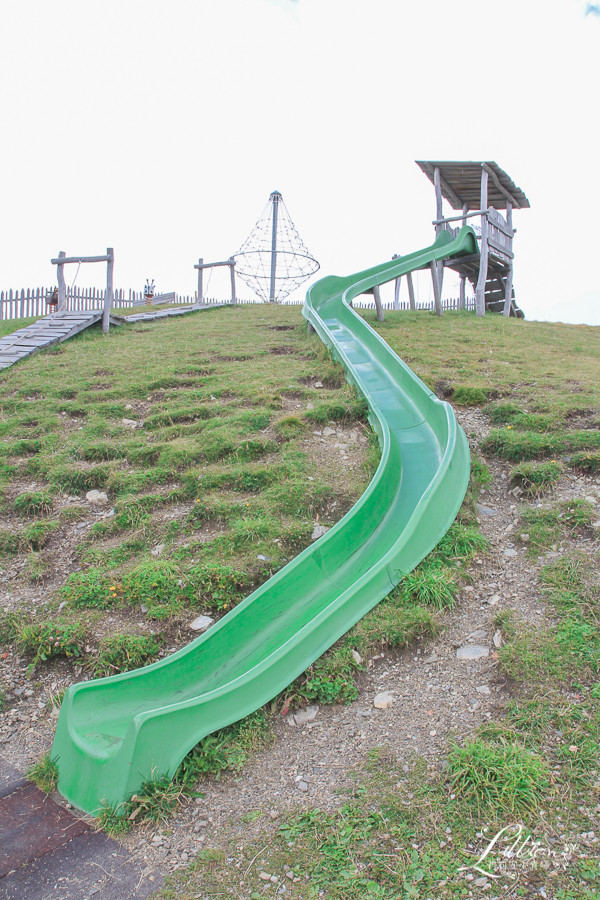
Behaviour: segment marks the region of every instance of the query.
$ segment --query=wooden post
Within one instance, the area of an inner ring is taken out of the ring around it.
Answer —
[[[465,293],[466,279],[466,275],[461,273],[460,277],[459,290],[459,296],[458,309],[464,310],[466,305]]]
[[[203,298],[203,258],[199,258],[198,263],[199,266],[198,271],[198,302],[202,304]]]
[[[434,310],[436,315],[440,316],[442,315],[441,294],[441,287],[438,275],[438,263],[434,260],[432,260],[430,265],[431,269],[434,293]]]
[[[395,278],[394,289],[394,310],[400,310],[400,304],[399,299],[400,291],[401,277]],[[400,255],[394,253],[392,259],[399,259]]]
[[[512,304],[513,265],[514,260],[510,258],[509,265],[509,269],[507,275],[505,286],[505,299],[503,313],[504,316],[510,316]],[[508,227],[512,232],[512,206],[511,202],[507,200],[506,217]],[[512,249],[512,239],[511,241],[511,251]]]
[[[465,292],[466,286],[466,275],[460,275],[458,309],[463,310],[466,308],[466,296]],[[469,209],[469,203],[463,202],[462,212],[463,214],[462,225],[463,227],[467,225],[467,217]]]
[[[439,167],[434,167],[434,183],[436,199],[436,220],[443,219],[443,201],[441,189],[441,177]],[[439,301],[439,313],[436,306],[436,314],[441,315],[441,297],[443,282],[443,262],[441,261],[436,264],[437,268],[437,278]],[[436,225],[436,238],[443,229],[443,225]]]
[[[406,278],[407,276],[407,283],[409,295],[409,306],[412,311],[416,309],[414,289],[412,277],[412,272],[408,272]]]
[[[236,307],[237,303],[236,298],[235,273],[235,261],[233,257],[230,257],[229,261],[230,263],[231,292],[231,305]]]
[[[440,220],[443,218],[442,207],[442,199],[441,186],[440,171],[438,167],[434,167],[434,183],[436,202],[436,220]],[[436,236],[440,233],[442,226],[437,224],[435,227]]]
[[[109,320],[113,297],[113,279],[114,257],[113,248],[107,248],[107,254],[108,258],[107,265],[107,284],[104,302],[104,307],[102,319],[102,330],[104,334],[108,334],[110,324]]]
[[[64,274],[64,265],[59,262],[57,266],[58,296],[58,305],[57,310],[58,312],[65,311],[66,307],[66,290]],[[58,259],[66,257],[65,251],[60,251],[58,255]]]
[[[485,316],[485,287],[487,279],[488,261],[488,218],[486,214],[488,201],[488,173],[486,169],[482,168],[481,181],[481,188],[480,207],[482,211],[481,222],[481,243],[480,264],[479,273],[476,290],[476,312],[477,316]]]
[[[376,307],[377,317],[378,321],[383,322],[384,320],[384,314],[380,296],[379,285],[374,285],[372,289]]]

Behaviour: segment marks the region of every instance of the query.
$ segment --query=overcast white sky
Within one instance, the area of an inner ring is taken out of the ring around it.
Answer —
[[[584,16],[583,0],[420,0],[29,0],[0,3],[1,154],[0,179],[0,289],[55,284],[51,259],[62,249],[69,255],[102,253],[108,245],[115,248],[115,286],[141,290],[146,278],[154,278],[159,290],[195,291],[194,261],[224,259],[236,251],[251,230],[273,189],[280,191],[305,243],[321,264],[321,274],[346,274],[433,242],[434,190],[414,159],[494,159],[528,195],[532,209],[514,213],[517,299],[529,318],[551,317],[600,324],[600,189],[598,180],[600,17]],[[79,274],[77,284],[103,286],[104,266],[86,266]],[[225,270],[213,276],[210,294],[228,291]],[[429,280],[420,278],[419,299],[429,298]]]

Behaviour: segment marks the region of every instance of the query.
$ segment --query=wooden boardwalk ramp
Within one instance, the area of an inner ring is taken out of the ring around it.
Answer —
[[[102,318],[102,310],[74,312],[63,312],[51,314],[26,327],[0,338],[0,369],[7,368],[38,351],[53,344],[64,341],[97,322]],[[121,323],[111,317],[111,324],[117,324]]]

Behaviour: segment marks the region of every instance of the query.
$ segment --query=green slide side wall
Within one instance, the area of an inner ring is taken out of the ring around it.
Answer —
[[[174,774],[181,760],[204,736],[253,712],[278,694],[374,606],[437,544],[452,522],[463,500],[469,477],[469,453],[466,439],[449,405],[438,399],[349,305],[352,298],[374,286],[447,257],[475,252],[477,242],[471,228],[463,228],[454,240],[444,231],[431,247],[346,278],[327,277],[310,288],[303,312],[368,402],[370,419],[378,434],[382,451],[381,462],[366,492],[342,520],[196,640],[168,658],[129,673],[74,685],[65,693],[51,755],[58,758],[59,790],[73,805],[95,814],[104,800],[115,806],[133,794],[150,775]]]

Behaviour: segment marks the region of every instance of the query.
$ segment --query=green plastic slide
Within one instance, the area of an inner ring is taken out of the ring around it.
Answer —
[[[437,544],[453,521],[463,499],[469,478],[469,453],[466,439],[449,405],[439,400],[349,305],[352,298],[377,285],[444,258],[476,252],[475,232],[464,226],[455,239],[443,231],[432,247],[346,278],[327,277],[310,288],[303,312],[368,402],[370,420],[378,434],[382,452],[380,465],[368,489],[348,514],[327,533],[188,646],[165,659],[136,671],[71,686],[64,696],[52,751],[58,762],[60,792],[77,807],[94,814],[104,801],[115,806],[131,796],[150,775],[174,774],[181,760],[204,736],[255,711],[278,694],[374,606]]]

